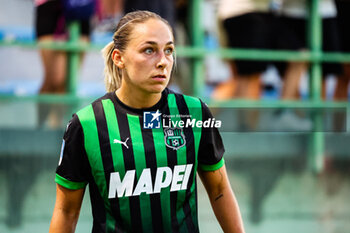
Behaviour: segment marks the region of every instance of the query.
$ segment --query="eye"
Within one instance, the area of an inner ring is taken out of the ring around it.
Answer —
[[[154,52],[153,48],[146,48],[144,51],[145,53],[149,55],[153,53]]]
[[[166,49],[165,50],[165,54],[168,55],[172,55],[173,51],[173,48],[168,48]]]

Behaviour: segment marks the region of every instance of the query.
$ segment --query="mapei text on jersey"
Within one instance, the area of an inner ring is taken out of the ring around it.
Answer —
[[[135,170],[128,170],[125,174],[123,179],[121,180],[119,172],[114,172],[110,174],[109,196],[108,197],[109,199],[119,197],[138,196],[142,193],[151,194],[156,193],[160,193],[162,189],[170,187],[170,192],[174,191],[185,190],[187,189],[188,181],[192,170],[193,164],[189,164],[185,165],[176,165],[173,170],[168,167],[158,167],[156,172],[154,185],[152,183],[151,168],[144,168],[133,191],[136,172]]]
[[[188,128],[190,127],[195,128],[193,127],[200,128],[220,128],[222,123],[221,120],[217,120],[214,118],[210,118],[204,121],[200,120],[192,119],[188,118],[184,121],[185,120],[180,120],[176,121],[172,120],[169,118],[163,118],[163,127],[166,128]]]

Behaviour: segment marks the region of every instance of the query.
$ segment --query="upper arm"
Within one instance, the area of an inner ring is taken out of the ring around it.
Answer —
[[[59,164],[56,170],[56,177],[55,179],[56,183],[68,189],[80,189],[84,188],[89,181],[91,168],[89,168],[89,164],[84,144],[84,135],[82,127],[78,118],[75,114],[73,118],[67,127],[65,134],[64,134]]]
[[[55,210],[59,210],[65,214],[73,216],[79,215],[80,210],[85,190],[85,188],[75,190],[69,189],[57,184],[56,193],[56,201]]]
[[[199,168],[205,171],[211,171],[216,170],[220,168],[224,165],[224,161],[223,156],[225,150],[224,147],[221,136],[218,129],[215,125],[207,128],[203,127],[202,126],[202,130],[201,137],[198,152],[198,158]],[[208,107],[201,101],[202,109],[202,117],[203,121],[214,118],[211,113]]]
[[[57,184],[56,193],[56,201],[55,206],[52,217],[49,232],[52,233],[72,233],[75,231],[75,227],[78,220],[82,201],[83,199],[85,188],[73,190],[65,188],[62,186]]]
[[[225,167],[223,155],[225,150],[219,130],[215,127],[210,127],[208,128],[202,128],[202,133],[198,153],[198,173],[207,191],[210,198],[217,195],[228,185],[228,181]],[[201,102],[202,106],[202,117],[203,121],[207,120],[213,117],[209,109],[205,103]]]
[[[206,189],[210,199],[215,198],[219,198],[222,193],[226,188],[230,188],[230,184],[228,179],[226,169],[224,164],[223,166],[216,170],[212,171],[204,171],[200,169],[198,169],[198,173],[203,184],[205,188]]]

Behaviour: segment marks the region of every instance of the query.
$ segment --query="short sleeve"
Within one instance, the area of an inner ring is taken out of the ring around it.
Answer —
[[[202,134],[199,147],[198,156],[199,168],[204,171],[212,171],[216,170],[220,168],[224,165],[224,160],[223,155],[225,151],[221,136],[217,128],[213,127],[208,128],[202,128]],[[202,106],[202,117],[203,121],[207,120],[213,117],[209,109],[205,103],[201,102]]]
[[[65,132],[63,138],[60,157],[59,164],[56,170],[56,176],[55,180],[57,184],[69,189],[77,189],[84,188],[88,182],[89,172],[88,174],[89,168],[88,161],[84,146],[84,137],[82,127],[78,118],[75,114],[72,119],[68,124]]]

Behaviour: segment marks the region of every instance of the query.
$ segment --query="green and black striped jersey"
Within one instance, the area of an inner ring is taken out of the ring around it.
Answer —
[[[224,149],[221,137],[216,127],[202,128],[195,121],[204,121],[213,118],[207,106],[197,98],[175,93],[165,89],[159,102],[151,108],[143,109],[134,109],[122,103],[114,93],[108,93],[101,98],[74,114],[64,134],[60,161],[56,173],[56,182],[60,185],[69,189],[79,189],[89,185],[93,219],[93,233],[108,232],[133,232],[137,233],[162,232],[186,232],[190,233],[199,232],[197,216],[197,197],[196,174],[198,168],[207,171],[219,169],[224,163],[223,157]],[[180,121],[185,122],[185,126],[179,123]]]

